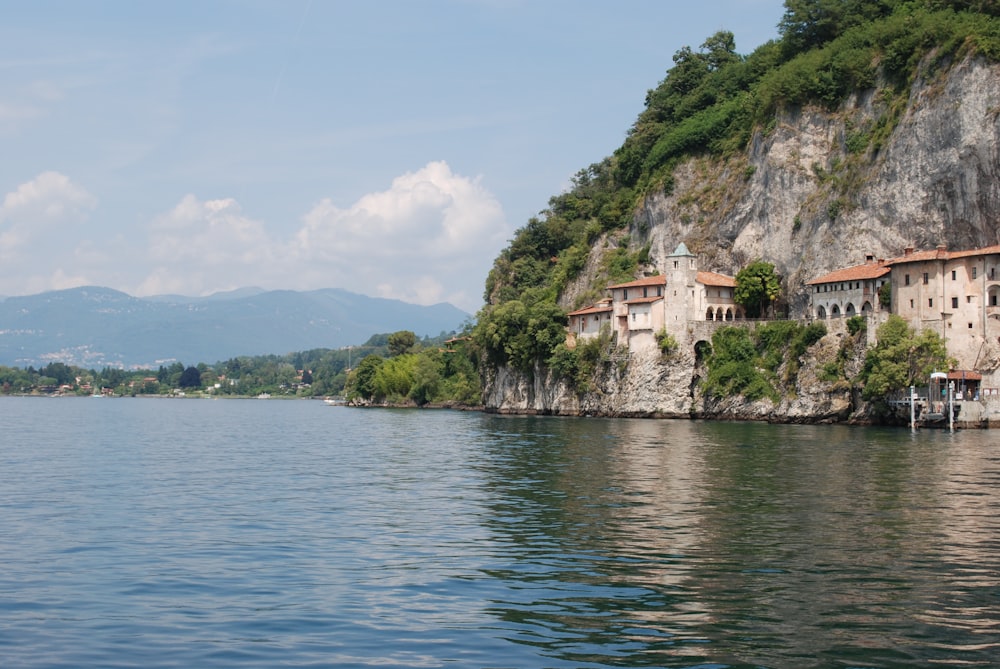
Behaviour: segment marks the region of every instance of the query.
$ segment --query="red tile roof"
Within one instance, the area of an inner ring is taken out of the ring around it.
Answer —
[[[568,313],[567,316],[587,315],[606,312],[611,312],[612,308],[610,304],[606,305],[593,305],[574,311]]]
[[[885,264],[903,264],[913,262],[921,262],[931,260],[946,260],[984,255],[1000,254],[1000,244],[991,246],[959,251],[948,251],[943,248],[924,251],[915,251],[903,256],[887,260]]]
[[[806,282],[806,285],[811,285],[849,281],[853,281],[879,278],[889,273],[890,269],[886,264],[878,263],[867,263],[863,265],[859,265],[835,271]]]
[[[666,285],[666,277],[663,275],[655,275],[630,282],[608,286],[608,290],[660,285]]]
[[[981,373],[967,370],[951,370],[947,375],[949,380],[981,381],[982,377]]]
[[[714,272],[706,271],[697,271],[697,281],[704,285],[711,286],[732,287],[736,286],[736,278]]]

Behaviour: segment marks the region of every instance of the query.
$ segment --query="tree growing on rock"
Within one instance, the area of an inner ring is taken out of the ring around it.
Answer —
[[[780,296],[780,281],[773,264],[764,261],[758,260],[741,269],[735,278],[736,284],[734,295],[734,300],[745,309],[748,318],[759,318],[765,315],[769,306]]]

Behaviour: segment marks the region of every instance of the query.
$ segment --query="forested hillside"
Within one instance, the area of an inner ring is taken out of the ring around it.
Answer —
[[[836,150],[812,162],[809,197],[802,197],[786,223],[788,234],[813,235],[808,244],[855,251],[850,240],[864,238],[877,216],[855,216],[854,228],[832,235],[828,226],[870,205],[862,193],[906,113],[915,84],[967,59],[1000,60],[1000,5],[986,0],[786,0],[784,16],[776,17],[780,38],[741,56],[731,33],[722,31],[708,37],[698,48],[685,47],[676,52],[664,79],[646,94],[645,104],[620,149],[578,172],[569,191],[552,196],[547,208],[520,228],[511,243],[496,260],[485,287],[487,305],[478,316],[475,338],[489,365],[530,371],[537,362],[560,364],[566,310],[594,301],[609,283],[626,281],[656,270],[650,220],[667,215],[689,235],[688,244],[702,258],[734,273],[755,258],[727,246],[736,233],[719,234],[719,229],[731,224],[738,204],[732,194],[754,179],[757,165],[747,157],[777,131],[781,120],[813,108],[835,117],[849,100],[864,98],[866,114],[841,114]],[[823,264],[803,250],[791,249],[783,265],[788,275],[803,271],[803,263]],[[956,239],[972,244],[996,230],[955,230]],[[673,198],[670,212],[653,211],[664,198]],[[680,170],[689,184],[682,194],[675,191]],[[782,188],[782,184],[762,184],[759,188]],[[912,226],[911,220],[891,224]]]

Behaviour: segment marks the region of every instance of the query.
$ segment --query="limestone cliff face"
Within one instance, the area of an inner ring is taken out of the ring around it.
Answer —
[[[651,270],[659,266],[681,241],[697,256],[700,268],[733,274],[755,258],[772,262],[782,276],[791,316],[802,316],[809,301],[804,282],[838,268],[863,262],[867,253],[886,258],[901,255],[904,247],[932,248],[941,243],[955,250],[1000,244],[1000,66],[973,58],[930,72],[913,84],[903,112],[882,89],[859,93],[836,111],[813,108],[785,110],[771,127],[754,135],[744,155],[723,161],[715,158],[691,159],[675,171],[673,190],[649,194],[641,204],[627,233],[634,248],[650,243]],[[498,411],[618,415],[704,416],[785,420],[845,420],[859,409],[848,389],[826,388],[804,360],[797,394],[775,405],[768,401],[751,405],[736,397],[719,402],[698,394],[699,369],[693,351],[684,351],[667,363],[654,354],[613,366],[598,376],[593,392],[577,393],[539,369],[532,379],[501,369],[486,382],[486,406]],[[586,272],[565,293],[561,301],[566,307],[593,282]],[[879,139],[879,127],[893,128]],[[602,252],[596,244],[592,256]]]
[[[888,140],[880,146],[868,146],[852,152],[850,147],[891,113],[880,90],[857,95],[836,112],[817,109],[796,109],[783,113],[772,130],[755,135],[744,157],[726,162],[691,160],[676,172],[673,193],[648,196],[635,220],[633,236],[648,236],[655,261],[662,261],[681,240],[698,256],[702,268],[734,272],[756,258],[772,261],[783,278],[793,315],[807,304],[803,282],[837,268],[864,262],[866,253],[886,258],[901,255],[904,247],[932,248],[942,243],[955,250],[1000,243],[1000,68],[977,59],[963,61],[913,84],[907,106]]]

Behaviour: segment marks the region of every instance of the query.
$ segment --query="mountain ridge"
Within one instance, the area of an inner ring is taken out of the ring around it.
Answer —
[[[423,306],[390,299],[371,297],[335,288],[306,291],[243,289],[201,297],[167,295],[138,298],[114,289],[98,286],[85,286],[30,295],[0,298],[0,365],[33,367],[57,361],[89,368],[105,367],[148,368],[175,361],[212,363],[237,356],[277,354],[317,348],[338,348],[362,343],[374,334],[404,330],[432,336],[458,329],[470,315],[447,303]]]

